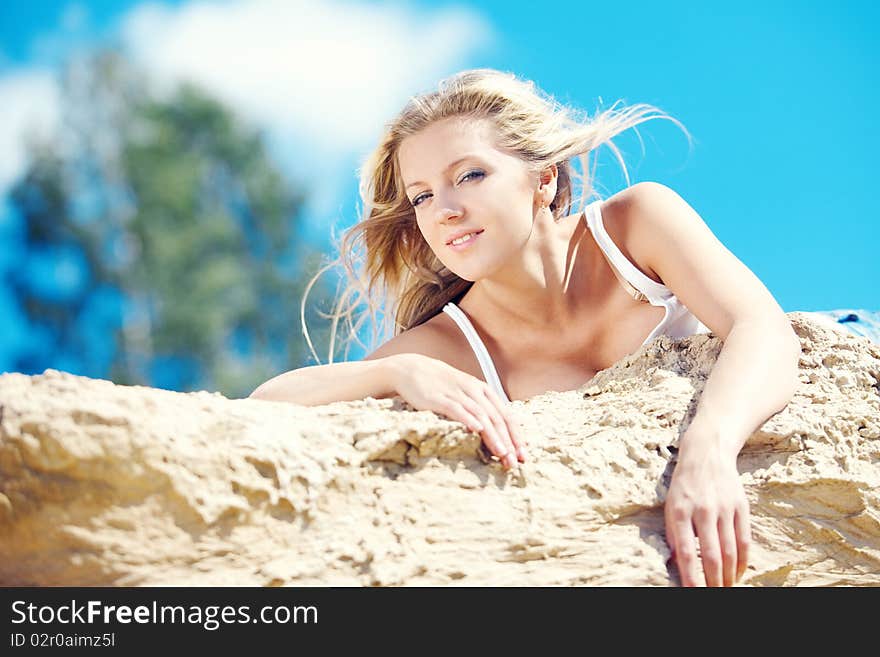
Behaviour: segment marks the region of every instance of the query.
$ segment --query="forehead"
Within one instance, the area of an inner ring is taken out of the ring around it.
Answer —
[[[450,163],[468,153],[476,154],[488,160],[495,160],[502,154],[494,147],[492,125],[486,120],[467,120],[460,117],[454,117],[433,123],[418,133],[402,140],[398,153],[398,160],[405,182],[422,180],[441,172]]]

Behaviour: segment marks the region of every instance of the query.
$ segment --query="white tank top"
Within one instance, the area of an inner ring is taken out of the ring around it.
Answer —
[[[635,297],[657,306],[663,306],[665,310],[664,318],[648,335],[641,346],[646,345],[660,335],[665,335],[676,339],[711,331],[690,312],[665,285],[656,282],[646,275],[624,256],[605,230],[601,214],[601,199],[586,206],[584,214],[588,226],[597,244],[611,263],[612,268],[625,287],[630,286],[635,289]],[[510,401],[502,386],[493,362],[484,344],[466,315],[454,302],[445,304],[443,309],[459,326],[477,357],[486,382],[501,398]]]

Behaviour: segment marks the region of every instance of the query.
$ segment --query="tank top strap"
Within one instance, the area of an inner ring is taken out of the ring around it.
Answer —
[[[447,313],[461,329],[477,358],[485,379],[492,389],[505,401],[510,401],[502,386],[494,364],[484,344],[466,314],[454,302],[449,302],[443,308],[443,312]]]
[[[587,206],[584,212],[586,222],[596,242],[612,264],[612,270],[616,269],[615,275],[623,276],[628,284],[642,294],[654,305],[664,305],[672,294],[668,287],[653,280],[636,267],[622,252],[610,237],[605,228],[601,213],[602,200],[597,200]]]

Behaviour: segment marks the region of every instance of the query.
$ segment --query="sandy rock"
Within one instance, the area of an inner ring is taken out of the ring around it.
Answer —
[[[722,346],[715,337],[699,335],[677,341],[661,337],[599,374],[580,390],[540,395],[514,405],[530,441],[529,461],[518,476],[480,458],[479,438],[457,423],[427,411],[415,411],[399,398],[336,403],[317,407],[121,385],[50,370],[38,376],[0,375],[0,585],[676,585],[679,579],[664,536],[663,504],[676,457],[678,436],[692,417],[699,394]],[[745,585],[880,585],[880,349],[868,340],[840,332],[796,312],[788,315],[801,339],[800,384],[792,401],[751,436],[738,458],[739,470],[751,505],[753,540]]]

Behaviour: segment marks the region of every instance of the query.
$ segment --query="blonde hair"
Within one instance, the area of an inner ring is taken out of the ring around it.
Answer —
[[[581,179],[580,213],[594,194],[592,183],[599,154],[590,172],[587,155],[606,143],[620,162],[628,185],[630,184],[624,160],[611,138],[629,128],[656,117],[671,120],[689,134],[680,122],[651,105],[639,104],[615,109],[618,103],[593,117],[562,105],[529,81],[518,79],[514,74],[485,68],[462,71],[439,82],[438,90],[412,97],[397,117],[387,124],[378,146],[366,157],[360,170],[359,193],[364,204],[363,219],[344,233],[338,246],[339,257],[321,269],[305,288],[301,309],[303,331],[313,356],[318,360],[305,323],[305,304],[310,288],[323,272],[342,263],[348,282],[331,315],[321,314],[332,321],[328,361],[332,363],[339,320],[345,317],[350,333],[343,359],[347,358],[351,338],[363,346],[357,335],[368,315],[371,319],[373,347],[432,318],[447,302],[460,300],[473,283],[453,274],[440,262],[420,233],[413,208],[405,192],[397,155],[402,141],[441,119],[453,117],[491,121],[497,147],[521,158],[530,173],[538,173],[556,163],[558,172],[557,193],[549,208],[556,220],[571,213],[573,175]],[[353,324],[352,315],[361,302],[367,303],[367,311]],[[586,175],[580,176],[569,161],[577,156]],[[365,246],[365,262],[359,271],[358,244]],[[377,310],[383,310],[383,320],[377,321]]]

